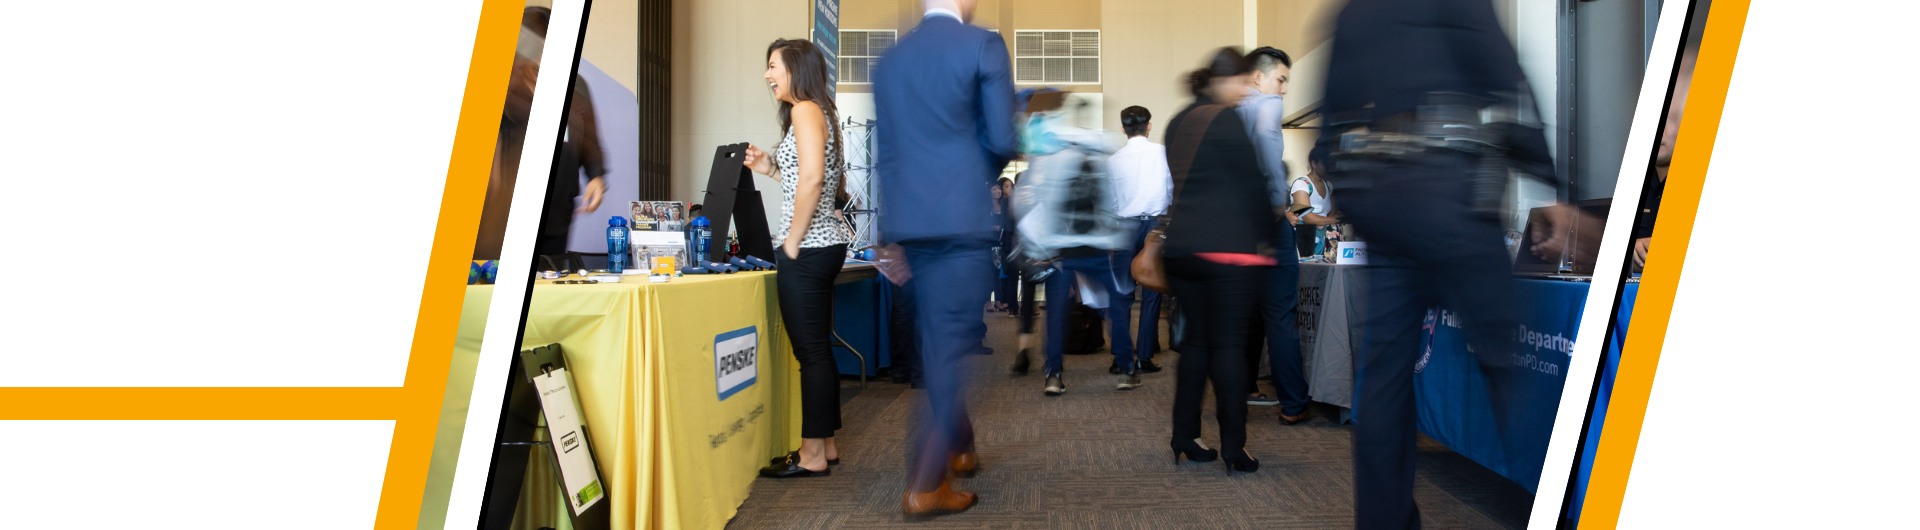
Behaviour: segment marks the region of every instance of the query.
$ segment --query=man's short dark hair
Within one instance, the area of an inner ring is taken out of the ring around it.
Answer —
[[[1247,60],[1252,63],[1254,70],[1262,72],[1269,72],[1275,69],[1276,65],[1283,65],[1291,68],[1291,57],[1283,51],[1272,47],[1263,46],[1248,53]]]
[[[1124,133],[1129,137],[1145,135],[1151,119],[1151,113],[1145,108],[1137,105],[1128,107],[1122,110],[1120,116]]]

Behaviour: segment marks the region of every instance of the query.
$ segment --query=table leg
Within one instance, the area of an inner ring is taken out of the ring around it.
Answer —
[[[844,348],[853,353],[860,361],[860,388],[863,389],[867,378],[867,363],[863,355],[856,349],[852,347],[843,339],[838,334],[836,329],[831,333],[834,341],[832,345]]]

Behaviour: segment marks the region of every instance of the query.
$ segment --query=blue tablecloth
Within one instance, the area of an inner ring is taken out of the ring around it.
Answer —
[[[892,297],[887,281],[883,276],[836,285],[834,293],[834,329],[841,339],[865,356],[868,375],[876,374],[880,368],[890,366],[890,312]],[[839,372],[844,375],[857,375],[861,373],[859,358],[843,347],[835,347],[834,351]]]
[[[1582,447],[1575,482],[1573,499],[1568,508],[1569,517],[1577,522],[1579,518],[1592,468],[1592,463],[1605,419],[1626,334],[1633,311],[1639,283],[1626,283],[1622,289],[1620,302],[1606,353],[1606,358]]]
[[[1516,429],[1502,437],[1495,425],[1485,380],[1475,356],[1469,352],[1457,316],[1447,308],[1430,311],[1422,362],[1416,365],[1415,386],[1419,430],[1443,444],[1534,492],[1537,487],[1545,451],[1555,419],[1589,283],[1545,280],[1519,280],[1514,283],[1514,301],[1521,319],[1512,336],[1517,341],[1512,358],[1516,376],[1506,391],[1510,401],[1509,413],[1516,415]],[[1523,448],[1508,456],[1505,447]]]

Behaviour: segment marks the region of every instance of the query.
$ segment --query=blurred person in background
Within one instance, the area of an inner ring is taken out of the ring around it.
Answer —
[[[1013,257],[1018,255],[1017,218],[1014,211],[1014,192],[1015,184],[1013,178],[1003,176],[997,183],[1001,194],[1004,215],[1001,220],[1001,245],[1000,266],[1002,271],[1001,284],[1001,292],[1007,305],[1006,310],[1010,318],[1020,317],[1022,298],[1019,293],[1019,284],[1021,280],[1021,271]]]
[[[1022,170],[1015,174],[1009,203],[1013,217],[1015,249],[1019,251],[1005,258],[1020,272],[1019,293],[1020,304],[1016,340],[1016,354],[1011,366],[1012,376],[1025,376],[1030,372],[1032,360],[1031,351],[1035,321],[1038,316],[1037,287],[1052,270],[1027,258],[1019,229],[1020,220],[1033,208],[1035,179],[1027,178],[1028,171]],[[1022,89],[1016,93],[1016,133],[1019,139],[1016,160],[1025,161],[1028,155],[1037,151],[1035,147],[1038,129],[1039,113],[1057,109],[1061,101],[1057,90],[1043,87]]]
[[[535,242],[534,256],[550,256],[564,254],[574,214],[598,210],[606,190],[603,159],[593,107],[585,80],[575,77],[567,111],[567,126],[563,131],[555,172],[549,182]],[[549,8],[531,5],[523,11],[523,23],[509,84],[487,197],[484,202],[474,259],[499,259],[520,158],[523,150],[535,82],[538,76],[545,32],[551,15]],[[579,180],[583,170],[587,179],[584,187]],[[574,203],[576,197],[581,201],[577,209]]]
[[[1679,70],[1672,87],[1656,159],[1645,186],[1638,219],[1635,225],[1633,237],[1633,271],[1638,272],[1644,269],[1661,200],[1676,142],[1699,47],[1699,30],[1688,31],[1689,37],[1680,59]],[[1696,14],[1694,25],[1703,27],[1705,15]],[[1705,14],[1707,6],[1701,5],[1694,8]]]
[[[1526,116],[1517,108],[1531,105],[1525,76],[1488,0],[1351,0],[1337,17],[1326,85],[1322,145],[1340,145],[1331,151],[1335,201],[1359,230],[1366,234],[1369,251],[1364,321],[1367,333],[1355,365],[1354,429],[1356,526],[1362,530],[1419,528],[1420,522],[1413,495],[1416,452],[1414,378],[1423,318],[1428,307],[1445,306],[1460,310],[1467,338],[1485,376],[1497,427],[1510,433],[1506,388],[1513,372],[1511,333],[1518,318],[1511,300],[1510,262],[1505,250],[1494,183],[1505,186],[1508,167],[1482,173],[1485,155],[1539,179],[1555,179],[1542,130],[1524,121],[1460,122],[1447,116]],[[1437,128],[1486,132],[1502,149],[1492,152],[1447,147],[1365,150],[1376,143],[1398,147],[1396,134],[1424,136]],[[1546,219],[1558,234],[1567,226],[1570,208],[1560,206]],[[1532,448],[1504,447],[1509,462],[1540,462],[1540,455],[1519,454]]]
[[[916,368],[919,361],[918,343],[915,334],[912,309],[914,302],[910,286],[889,282],[888,287],[892,294],[889,315],[889,322],[892,365],[890,369],[893,383],[907,384],[914,389],[925,389],[924,374]]]
[[[981,309],[993,285],[991,249],[997,236],[990,219],[991,200],[984,185],[993,181],[1016,152],[1014,93],[1009,53],[1000,35],[967,24],[977,3],[973,0],[925,0],[925,18],[885,53],[873,77],[876,112],[886,123],[877,132],[879,188],[887,208],[880,219],[883,242],[900,244],[913,275],[916,329],[927,391],[925,428],[909,434],[910,472],[901,508],[911,518],[963,512],[979,501],[976,494],[951,488],[951,474],[971,475],[979,464],[964,406],[963,356],[982,347],[987,330]]]
[[[1251,65],[1236,48],[1218,49],[1187,81],[1196,100],[1167,123],[1168,160],[1175,184],[1174,197],[1164,229],[1163,259],[1167,276],[1187,322],[1178,359],[1171,446],[1177,457],[1203,462],[1222,458],[1230,472],[1258,470],[1259,462],[1246,452],[1247,339],[1270,270],[1277,263],[1274,242],[1275,215],[1254,140],[1234,107],[1247,95]],[[1201,442],[1202,399],[1209,381],[1213,384],[1221,448],[1217,453]]]
[[[477,260],[499,260],[503,245],[508,211],[524,144],[543,40],[549,11],[545,8],[534,6],[523,10],[523,21],[512,68],[485,199],[473,258]]]
[[[1143,248],[1146,236],[1157,226],[1159,217],[1165,215],[1172,191],[1171,171],[1167,164],[1165,147],[1147,139],[1152,129],[1152,114],[1142,106],[1130,106],[1120,112],[1122,128],[1127,137],[1126,143],[1109,158],[1108,165],[1113,183],[1115,210],[1117,215],[1137,225],[1131,238],[1131,248],[1116,252],[1113,261],[1115,267],[1130,274],[1131,264],[1139,249]],[[1137,339],[1133,344],[1137,359],[1135,363],[1138,373],[1155,373],[1162,370],[1151,360],[1159,345],[1158,327],[1161,302],[1160,293],[1147,289],[1136,289],[1140,302]],[[1121,318],[1129,318],[1133,309],[1128,307],[1117,310]],[[1119,373],[1117,363],[1110,372]]]
[[[599,141],[597,122],[587,83],[576,74],[568,106],[566,126],[561,133],[561,145],[555,170],[550,180],[535,242],[535,256],[565,255],[574,214],[592,212],[598,210],[606,191],[604,153]],[[534,62],[533,71],[537,73],[543,42],[551,14],[547,7],[533,6],[527,8],[523,17],[522,53],[529,53]],[[525,47],[530,31],[536,44],[531,50]],[[581,182],[583,172],[586,182]],[[576,197],[580,203],[576,209]]]
[[[1029,374],[1031,366],[1030,348],[1038,307],[1035,284],[1040,281],[1021,247],[1018,226],[1022,213],[1031,207],[1032,197],[1031,180],[1025,178],[1026,172],[1021,170],[1009,184],[1011,188],[1008,193],[1012,217],[1012,230],[1008,237],[1012,238],[1014,250],[1004,257],[1003,266],[1017,274],[1018,304],[1017,316],[1018,320],[1016,352],[1011,368],[1013,375],[1022,376]]]
[[[593,212],[599,208],[606,191],[604,153],[599,140],[597,124],[587,82],[576,76],[568,110],[567,122],[562,134],[562,146],[554,175],[550,181],[535,246],[535,256],[564,254],[575,214]],[[586,183],[580,182],[584,172]]]
[[[801,373],[802,446],[760,471],[761,476],[783,478],[826,476],[839,457],[833,434],[841,425],[838,371],[831,344],[834,281],[845,261],[852,234],[834,210],[834,197],[843,182],[846,166],[835,105],[831,97],[825,55],[808,40],[780,39],[769,45],[764,79],[777,103],[783,140],[771,155],[754,145],[748,148],[741,164],[759,174],[778,177],[782,186],[782,212],[774,238],[782,243],[777,254],[777,288],[782,320]]]
[[[1291,59],[1285,52],[1271,47],[1260,47],[1248,53],[1246,59],[1252,67],[1247,95],[1236,108],[1255,143],[1261,171],[1268,184],[1269,201],[1274,207],[1271,222],[1275,225],[1273,245],[1277,252],[1276,265],[1270,270],[1247,343],[1248,404],[1281,407],[1280,420],[1284,425],[1308,420],[1308,398],[1297,327],[1299,267],[1293,248],[1295,242],[1293,224],[1287,214],[1291,202],[1284,153],[1283,123],[1285,119],[1284,100],[1291,72]],[[1277,398],[1259,392],[1257,382],[1262,351],[1267,354]]]
[[[1139,223],[1126,221],[1116,214],[1114,183],[1106,168],[1110,155],[1103,133],[1071,125],[1088,111],[1083,103],[1070,112],[1041,114],[1039,120],[1029,120],[1029,135],[1049,140],[1028,147],[1029,170],[1035,195],[1032,208],[1022,217],[1019,230],[1028,259],[1050,262],[1054,272],[1046,278],[1046,299],[1056,304],[1046,312],[1047,334],[1045,338],[1044,395],[1057,396],[1066,392],[1063,374],[1064,357],[1070,337],[1070,306],[1076,282],[1086,305],[1099,309],[1107,325],[1109,349],[1114,359],[1109,371],[1117,375],[1116,390],[1131,390],[1141,385],[1134,356],[1133,337],[1129,331],[1134,286],[1129,273],[1132,243]]]
[[[1326,231],[1341,221],[1333,211],[1330,188],[1325,180],[1327,157],[1330,149],[1325,146],[1317,146],[1309,153],[1309,170],[1306,175],[1294,179],[1290,187],[1292,204],[1306,204],[1310,208],[1296,216],[1289,212],[1289,216],[1296,224],[1307,225],[1299,229],[1312,232],[1311,247],[1301,249],[1303,255],[1322,255],[1325,251]],[[1306,236],[1299,236],[1296,241],[1304,240]]]
[[[1011,180],[1004,177],[988,186],[993,202],[992,216],[998,236],[995,248],[995,257],[996,285],[994,293],[995,299],[992,305],[992,311],[1005,312],[1012,316],[1017,316],[1018,311],[1016,290],[1018,278],[1018,273],[1007,266],[1007,258],[1014,249],[1011,203]]]

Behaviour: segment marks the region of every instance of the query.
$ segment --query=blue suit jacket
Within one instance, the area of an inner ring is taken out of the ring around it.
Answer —
[[[1001,36],[941,15],[924,19],[881,58],[874,77],[878,181],[881,198],[880,234],[884,242],[972,239],[992,241],[997,239],[988,184],[995,181],[1008,161],[1016,155],[1014,94],[1009,55]]]

